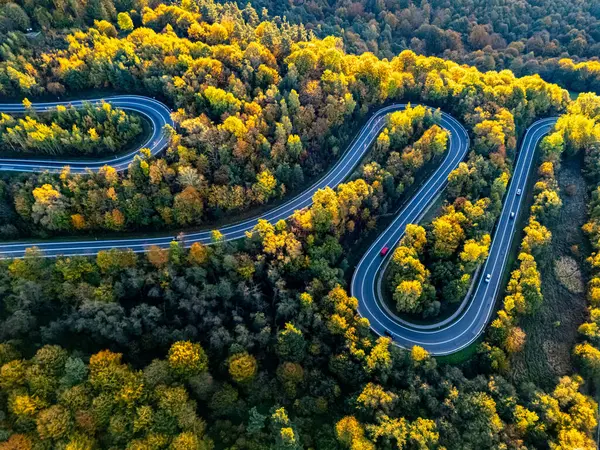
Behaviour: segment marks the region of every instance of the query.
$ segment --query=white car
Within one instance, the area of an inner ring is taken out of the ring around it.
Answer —
[[[487,283],[489,283],[491,279],[491,275],[489,272],[486,276],[485,281]]]
[[[517,197],[519,195],[521,195],[521,189],[517,189],[516,193]]]
[[[515,212],[511,212],[510,217],[512,219],[514,219],[515,215]]]

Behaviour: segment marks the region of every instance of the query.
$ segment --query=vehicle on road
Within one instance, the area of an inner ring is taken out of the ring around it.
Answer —
[[[510,217],[512,219],[514,219],[515,215],[515,212],[511,212]]]
[[[396,344],[408,348],[418,344],[435,355],[449,354],[468,345],[483,332],[494,304],[488,296],[492,273],[486,274],[482,283],[476,286],[471,303],[460,317],[448,324],[424,331],[410,330],[399,325],[377,304],[376,273],[384,264],[391,247],[375,244],[375,248],[380,247],[380,256],[373,252],[367,252],[357,265],[353,275],[350,294],[358,299],[359,313],[371,323],[374,329],[394,339]],[[469,140],[467,130],[451,116],[442,112],[442,123],[451,132],[454,145],[449,146],[449,156],[442,161],[438,176],[432,176],[423,182],[413,197],[382,233],[381,242],[397,243],[405,229],[404,224],[423,213],[443,187],[448,175],[467,156],[469,149]],[[343,154],[338,163],[317,182],[295,197],[265,214],[264,218],[273,223],[288,218],[297,210],[310,205],[313,193],[325,186],[336,187],[352,172],[371,143],[378,136],[374,131],[375,125],[380,124],[390,112],[404,110],[406,105],[393,104],[380,109],[376,120],[370,120],[359,133],[359,144]],[[44,242],[27,242],[3,243],[0,247],[0,258],[23,258],[28,247],[35,245],[43,251],[46,258],[61,255],[92,255],[106,248],[126,248],[138,253],[147,251],[149,242],[163,248],[168,248],[175,234],[150,238],[96,239],[92,245],[87,241],[74,241],[56,240]],[[114,104],[130,108],[133,103],[143,105],[142,114],[152,115],[154,135],[149,142],[156,142],[152,154],[159,154],[168,144],[167,136],[162,131],[163,124],[172,120],[169,115],[169,108],[154,100],[136,96],[123,96],[107,98]],[[67,161],[47,161],[29,160],[25,162],[5,159],[0,161],[0,171],[8,170],[31,171],[59,170]],[[242,238],[256,226],[258,217],[252,217],[244,221],[223,226],[220,230],[227,242]],[[490,249],[490,260],[497,261],[492,270],[502,272],[506,264],[507,247],[513,233],[504,233],[493,239],[500,239],[500,244]],[[549,118],[536,122],[531,129],[539,131],[529,136],[537,137],[518,154],[532,156],[535,147],[544,134],[550,131],[555,118]],[[185,233],[185,245],[198,242],[210,245],[212,241],[211,231],[206,230]],[[105,163],[102,159],[92,162],[83,160],[79,165],[77,173],[86,173],[90,165],[94,163],[94,170],[101,170]],[[126,170],[137,149],[121,157],[117,160],[117,170]],[[530,160],[520,156],[515,167],[515,173]],[[22,109],[24,105],[8,106],[0,104],[0,111],[7,108]],[[522,195],[522,188],[516,187],[517,195]]]

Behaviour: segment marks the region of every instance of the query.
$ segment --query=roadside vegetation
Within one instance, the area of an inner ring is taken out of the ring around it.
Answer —
[[[581,228],[587,220],[586,205],[588,199],[586,183],[582,173],[583,159],[580,154],[563,160],[557,174],[557,178],[563,205],[557,218],[551,226],[552,240],[544,257],[540,260],[541,288],[543,303],[533,315],[523,318],[520,324],[526,336],[525,344],[522,351],[511,355],[511,377],[517,382],[535,382],[544,386],[553,386],[558,378],[571,372],[575,362],[572,357],[573,349],[578,340],[577,329],[586,317],[585,275],[587,266],[585,260],[590,251],[586,237]]]
[[[36,96],[101,88],[156,96],[174,107],[175,128],[166,154],[155,158],[142,153],[125,174],[116,174],[108,168],[93,176],[64,175],[21,175],[1,188],[6,209],[14,211],[1,222],[17,224],[20,236],[163,229],[197,226],[268,203],[303,185],[305,180],[325,171],[353,134],[353,125],[372,109],[388,101],[409,100],[443,107],[474,130],[474,153],[457,183],[472,182],[476,197],[490,189],[489,183],[502,172],[510,171],[506,161],[515,150],[515,130],[542,115],[561,111],[569,100],[567,92],[536,77],[516,78],[510,74],[487,74],[440,59],[422,57],[408,50],[388,62],[369,54],[358,56],[344,52],[342,41],[332,37],[313,41],[304,27],[258,20],[257,15],[229,4],[223,5],[204,2],[199,6],[160,5],[132,19],[133,29],[97,18],[90,29],[67,35],[65,49],[49,49],[35,58],[32,47],[15,39],[5,42],[6,61],[0,63],[0,92],[5,96],[35,99]],[[395,175],[385,169],[371,175],[385,190],[392,186],[388,180]],[[33,191],[44,186],[52,195],[35,196]],[[32,210],[48,212],[42,221]],[[490,88],[495,91],[490,100],[487,93]]]
[[[571,109],[571,124],[568,128],[574,151],[585,151],[585,173],[590,194],[590,201],[588,207],[588,220],[583,227],[592,247],[592,251],[586,261],[589,274],[589,281],[587,285],[588,318],[579,328],[581,342],[574,348],[574,353],[584,372],[595,384],[597,389],[600,375],[600,343],[598,330],[600,293],[598,286],[600,286],[598,249],[600,244],[598,220],[599,216],[598,206],[600,178],[600,98],[590,95],[580,95],[576,106]]]
[[[550,245],[549,225],[561,211],[556,175],[562,153],[584,151],[589,159],[596,154],[598,98],[582,94],[574,104],[566,91],[535,76],[518,78],[510,72],[487,72],[406,50],[390,59],[348,52],[339,38],[314,38],[306,27],[232,4],[200,0],[145,5],[132,1],[90,0],[61,8],[34,0],[1,3],[0,95],[16,98],[74,94],[96,88],[156,96],[173,107],[175,124],[166,153],[155,157],[143,150],[124,174],[108,166],[96,174],[23,174],[3,177],[0,187],[0,232],[4,238],[175,229],[200,225],[277,200],[329,167],[368,112],[390,101],[427,103],[454,115],[470,130],[472,152],[451,175],[442,210],[431,218],[431,228],[411,227],[401,247],[410,253],[398,271],[397,287],[408,281],[415,294],[398,293],[397,304],[421,314],[462,289],[461,280],[485,257],[486,235],[496,219],[512,168],[518,136],[537,118],[568,112],[543,144],[544,158],[519,259],[502,308],[483,347],[462,370],[450,361],[440,366],[423,348],[399,349],[387,337],[375,337],[357,310],[359,300],[349,296],[343,279],[352,247],[389,212],[426,162],[447,149],[446,134],[437,124],[437,115],[417,106],[393,115],[354,179],[316,193],[311,206],[276,224],[261,221],[245,239],[229,243],[215,230],[211,246],[173,242],[169,248],[148,247],[146,254],[106,249],[94,257],[45,258],[32,248],[22,260],[0,260],[0,450],[29,449],[157,448],[186,449],[408,448],[469,449],[508,448],[593,449],[598,406],[587,394],[590,385],[570,369],[552,385],[518,384],[509,378],[510,357],[526,344],[523,319],[538,310],[543,302],[537,261]],[[590,381],[596,375],[597,336],[591,322],[575,351]],[[35,46],[21,33],[5,29],[10,21],[22,30],[32,24],[47,32]],[[590,224],[585,231],[595,237],[593,196]],[[593,306],[596,281],[588,286]]]
[[[85,104],[81,109],[70,106],[59,106],[52,112],[37,112],[32,109],[29,100],[25,99],[23,103],[26,108],[26,114],[0,114],[0,154],[19,157],[28,156],[106,156],[132,148],[133,144],[143,140],[144,123],[141,117],[113,107],[107,103],[100,105]]]

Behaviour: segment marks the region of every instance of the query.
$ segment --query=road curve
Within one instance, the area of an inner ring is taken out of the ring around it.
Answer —
[[[389,226],[369,248],[355,269],[351,284],[351,293],[360,300],[358,310],[361,315],[369,320],[372,330],[380,335],[388,335],[399,345],[406,348],[419,345],[434,355],[445,355],[461,350],[475,341],[482,333],[494,309],[495,299],[501,286],[502,277],[517,222],[510,216],[513,211],[518,218],[524,196],[519,194],[525,190],[537,143],[551,130],[557,118],[546,118],[538,121],[528,128],[520,148],[516,166],[505,196],[502,212],[496,226],[488,257],[481,271],[481,276],[470,299],[465,299],[455,318],[428,326],[412,326],[399,318],[382,303],[377,284],[378,277],[387,259],[380,256],[380,250],[385,246],[394,247],[403,236],[407,224],[418,222],[419,218],[438,193],[445,185],[448,173],[447,168],[455,164],[442,164],[438,170],[425,184]],[[488,273],[492,276],[489,282],[484,281]],[[453,151],[447,157],[452,157]]]
[[[258,217],[251,218],[219,229],[226,240],[233,240],[245,237],[246,233],[254,228],[259,218],[265,219],[273,223],[290,217],[295,211],[311,205],[313,196],[316,191],[328,187],[335,188],[348,177],[359,163],[385,125],[385,117],[391,112],[403,110],[408,106],[404,104],[394,104],[379,109],[368,120],[337,163],[321,179],[297,196]],[[167,248],[177,236],[171,235],[148,238],[100,239],[78,241],[68,240],[5,243],[0,248],[0,258],[23,257],[27,248],[36,246],[48,257],[63,255],[94,255],[99,251],[114,248],[130,249],[136,252],[144,252],[150,244]],[[437,173],[441,170],[447,175],[465,157],[468,147],[468,138],[466,130],[457,120],[448,114],[442,113],[440,125],[452,132],[451,146]],[[186,245],[198,242],[207,244],[211,243],[211,230],[197,232],[183,233],[182,237]]]
[[[60,172],[64,166],[69,165],[72,173],[85,173],[89,170],[95,172],[104,166],[109,165],[119,171],[125,170],[141,148],[149,148],[152,154],[156,154],[162,151],[168,143],[168,138],[164,132],[164,125],[174,126],[171,117],[171,110],[164,104],[154,99],[147,97],[132,95],[122,95],[98,99],[43,103],[33,103],[31,108],[38,112],[48,112],[60,105],[81,108],[85,102],[93,104],[101,102],[110,103],[113,107],[135,112],[145,117],[150,123],[152,127],[152,134],[143,145],[127,153],[115,157],[84,161],[19,158],[0,159],[0,171],[31,172]],[[26,108],[21,104],[0,104],[0,113],[26,113]]]
[[[396,344],[406,348],[419,345],[435,355],[443,355],[455,352],[469,345],[481,335],[493,311],[495,298],[499,289],[516,223],[511,217],[511,212],[518,216],[523,196],[516,194],[525,188],[537,144],[556,122],[556,118],[543,119],[535,123],[527,130],[520,149],[514,173],[506,194],[503,208],[497,224],[488,257],[481,272],[482,276],[471,298],[464,301],[455,316],[436,325],[418,327],[401,320],[382,303],[378,289],[378,275],[388,259],[380,257],[380,249],[385,246],[393,248],[402,237],[407,224],[416,223],[446,185],[448,175],[465,157],[469,149],[468,132],[454,117],[442,112],[440,125],[450,132],[449,148],[442,162],[366,252],[357,266],[351,282],[351,294],[359,299],[359,314],[369,319],[373,331],[378,334],[391,336]],[[321,179],[297,196],[260,216],[220,228],[226,240],[240,239],[256,225],[259,217],[273,223],[288,218],[297,210],[310,206],[315,192],[326,187],[335,188],[351,174],[385,125],[385,118],[389,113],[406,109],[406,104],[393,104],[377,110],[365,124],[338,162]],[[99,251],[115,248],[128,249],[143,253],[151,244],[166,248],[177,236],[169,235],[151,238],[98,239],[81,241],[65,240],[5,243],[0,248],[0,258],[23,258],[26,248],[37,246],[47,258],[62,255],[96,255]],[[167,144],[167,138],[163,132],[164,125],[172,123],[169,109],[159,101],[139,96],[116,96],[87,102],[106,101],[119,108],[136,111],[150,119],[153,126],[153,135],[142,147],[150,148],[153,154],[160,152]],[[60,171],[65,164],[71,166],[72,172],[83,173],[89,170],[96,171],[107,164],[124,171],[138,150],[119,157],[92,162],[0,159],[0,171]],[[184,233],[182,237],[187,246],[195,242],[211,244],[211,231]],[[81,101],[35,104],[32,106],[42,111],[60,104],[82,105]],[[0,112],[24,112],[23,105],[0,105]],[[483,280],[488,273],[492,276],[488,283]]]

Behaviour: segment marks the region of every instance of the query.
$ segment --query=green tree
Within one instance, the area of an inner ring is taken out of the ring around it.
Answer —
[[[118,25],[120,30],[125,31],[131,31],[134,27],[133,22],[130,16],[127,12],[120,12],[117,17]]]

